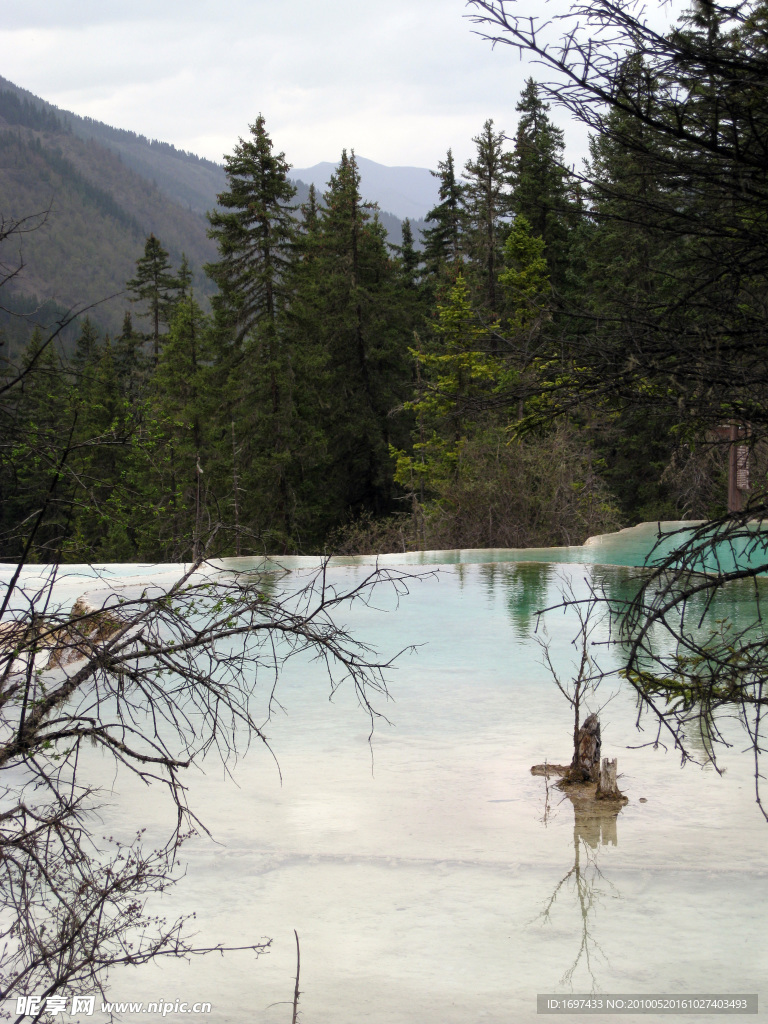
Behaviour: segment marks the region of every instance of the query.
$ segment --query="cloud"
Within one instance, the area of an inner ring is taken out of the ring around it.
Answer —
[[[75,0],[53,5],[49,0],[6,0],[0,41],[5,57],[3,75],[64,108],[154,137],[218,160],[248,131],[248,126],[261,111],[278,148],[298,167],[337,157],[343,146],[382,163],[435,166],[450,145],[462,162],[472,153],[471,139],[489,116],[511,135],[516,124],[515,104],[530,69],[503,48],[495,52],[470,31],[463,0],[339,0],[330,5],[300,0],[288,5],[260,0],[196,0],[132,1],[131,5]]]

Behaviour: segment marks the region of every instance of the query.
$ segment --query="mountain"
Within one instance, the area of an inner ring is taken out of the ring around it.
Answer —
[[[378,218],[386,231],[389,244],[393,246],[399,246],[402,242],[402,220],[393,214],[380,208],[378,212]],[[294,202],[299,205],[307,202],[309,191],[309,183],[297,178],[295,170],[291,169],[288,176],[297,190]],[[416,247],[419,248],[420,236],[419,232],[426,226],[424,220],[411,221]],[[327,181],[315,186],[318,192],[318,200],[322,205],[322,197],[327,185]],[[367,202],[375,202],[370,191],[362,191],[363,197]],[[326,166],[331,169],[329,175],[336,169],[336,165],[329,163],[317,166]]]
[[[195,290],[203,300],[214,288],[203,272],[203,265],[217,256],[214,244],[207,237],[207,222],[202,212],[181,201],[182,193],[190,197],[193,189],[180,174],[175,196],[162,189],[157,182],[135,168],[143,150],[147,161],[163,150],[146,142],[128,144],[122,152],[96,137],[97,129],[114,138],[121,133],[95,123],[84,129],[84,119],[68,114],[0,79],[0,207],[5,223],[34,215],[39,227],[23,235],[21,253],[3,252],[4,263],[14,266],[23,261],[24,267],[3,292],[6,303],[10,292],[26,311],[33,299],[64,310],[96,303],[90,315],[104,328],[116,332],[129,305],[123,291],[150,232],[159,238],[177,267],[184,252],[193,266]],[[178,151],[164,154],[167,180],[173,167],[187,166],[192,170],[187,181],[194,181],[200,161]],[[201,168],[211,179],[216,165]]]
[[[413,222],[422,220],[425,216],[439,201],[437,179],[425,168],[402,166],[388,167],[360,156],[356,157],[361,179],[361,190],[364,196],[377,202],[381,210],[393,214],[401,220],[408,218]],[[314,184],[320,194],[325,190],[327,181],[337,165],[329,162],[323,162],[306,169],[293,168],[290,176],[308,184]]]
[[[5,79],[0,76],[0,91],[16,95],[22,108],[32,108],[48,119],[50,125],[58,123],[59,128],[84,141],[94,141],[117,155],[122,162],[141,177],[156,185],[158,189],[181,207],[202,216],[215,205],[217,195],[226,187],[226,176],[222,166],[168,144],[128,131],[112,127],[101,122],[60,109]]]
[[[217,258],[215,246],[208,238],[206,215],[228,183],[222,166],[164,143],[62,110],[0,76],[0,213],[6,222],[38,214],[39,228],[23,235],[22,270],[4,290],[5,304],[13,294],[18,310],[26,313],[40,305],[47,310],[66,310],[96,303],[90,314],[105,330],[118,331],[125,311],[132,308],[124,293],[125,283],[132,275],[148,234],[155,233],[177,267],[184,252],[193,267],[195,292],[204,303],[214,287],[203,271],[204,264]],[[413,214],[415,230],[423,225],[416,219],[434,204],[426,185],[435,191],[428,171],[417,168],[388,168],[360,157],[363,196],[381,207],[380,219],[394,245],[401,243],[401,222],[389,208]],[[293,171],[299,204],[307,200],[310,177],[321,193],[335,165],[327,163],[303,172]],[[6,265],[18,265],[7,251],[3,255]]]

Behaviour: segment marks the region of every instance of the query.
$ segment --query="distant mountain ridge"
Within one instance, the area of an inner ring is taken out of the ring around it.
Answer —
[[[424,168],[405,166],[386,166],[360,156],[356,156],[361,182],[361,191],[365,197],[374,198],[381,210],[391,213],[401,220],[408,218],[412,221],[422,221],[428,212],[439,203],[439,187],[437,179],[430,171]],[[325,190],[326,184],[337,165],[329,162],[321,162],[309,168],[291,170],[291,177],[315,186],[321,193]]]
[[[95,140],[117,154],[128,167],[149,180],[181,206],[203,215],[215,207],[218,195],[227,187],[226,175],[222,165],[154,139],[63,110],[0,76],[0,92],[11,92],[49,117],[57,119],[62,127],[83,140]],[[399,225],[393,224],[393,218],[421,221],[438,200],[437,181],[428,169],[414,167],[389,167],[362,157],[356,157],[361,173],[361,189],[365,199],[377,203],[381,212],[380,216],[395,243],[401,241]],[[338,163],[326,161],[304,169],[292,168],[289,175],[296,184],[315,185],[321,196]],[[299,187],[297,201],[306,202],[307,190]]]
[[[134,309],[123,292],[150,233],[157,235],[177,268],[184,252],[193,266],[195,291],[203,301],[214,289],[203,270],[204,264],[216,258],[216,247],[207,236],[207,219],[160,188],[156,181],[134,169],[124,155],[87,134],[76,133],[79,121],[19,88],[4,89],[0,80],[0,212],[7,222],[46,212],[38,229],[21,237],[23,268],[3,294],[7,303],[9,290],[25,307],[33,299],[67,310],[96,303],[90,315],[111,333],[119,329],[125,310]],[[195,158],[173,157],[174,164],[196,165]],[[14,256],[6,250],[4,257],[13,264]]]

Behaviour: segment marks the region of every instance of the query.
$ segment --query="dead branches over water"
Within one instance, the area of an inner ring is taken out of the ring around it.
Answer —
[[[34,586],[26,573],[14,578],[6,602],[11,614],[0,636],[0,768],[5,773],[0,818],[0,936],[5,943],[0,981],[2,997],[30,992],[45,996],[101,988],[111,966],[146,962],[158,956],[189,956],[198,951],[185,936],[183,919],[169,923],[152,915],[147,901],[176,880],[174,865],[180,843],[199,823],[187,803],[183,772],[211,752],[229,764],[255,740],[269,747],[264,727],[279,704],[280,673],[288,660],[302,656],[320,661],[326,668],[330,694],[343,685],[351,686],[372,729],[388,696],[385,672],[395,658],[382,659],[340,621],[348,608],[388,591],[395,602],[407,592],[412,575],[374,567],[347,586],[339,585],[325,563],[315,570],[289,574],[273,564],[251,572],[224,571],[200,562],[168,585],[96,586],[69,611],[56,607],[56,569]],[[144,851],[140,834],[131,843],[96,842],[93,817],[98,799],[86,776],[84,751],[94,745],[146,783],[161,783],[173,799],[176,821],[171,840],[162,850]],[[259,954],[264,942],[243,947]]]

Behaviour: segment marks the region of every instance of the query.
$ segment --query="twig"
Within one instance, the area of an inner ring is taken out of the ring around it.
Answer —
[[[298,1018],[298,1004],[300,992],[299,988],[300,968],[300,953],[299,938],[296,930],[294,928],[294,934],[296,939],[297,957],[297,965],[294,995],[292,1024],[297,1024]]]

